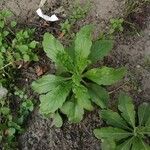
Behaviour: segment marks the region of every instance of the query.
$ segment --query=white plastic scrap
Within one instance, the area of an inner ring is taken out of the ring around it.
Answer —
[[[55,22],[53,21],[58,21],[59,20],[55,14],[50,17],[50,16],[43,14],[42,10],[41,9],[40,7],[36,12],[38,15],[39,16],[45,20],[48,21]]]

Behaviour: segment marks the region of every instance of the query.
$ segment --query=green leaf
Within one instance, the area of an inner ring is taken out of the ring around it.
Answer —
[[[58,128],[60,128],[62,126],[63,122],[63,121],[59,113],[57,111],[53,116],[53,124]]]
[[[30,61],[30,56],[28,54],[24,54],[23,56],[23,60],[27,62],[28,61]]]
[[[121,117],[118,113],[114,112],[111,110],[102,110],[100,114],[103,120],[107,122],[108,125],[112,125],[112,126],[124,129],[129,129],[128,125],[127,124]]]
[[[75,57],[74,44],[70,44],[72,45],[66,48],[65,49],[66,53],[67,52],[73,61],[75,59]]]
[[[134,138],[133,137],[126,140],[121,144],[117,146],[116,150],[130,150],[132,145],[132,143]]]
[[[8,10],[4,10],[2,13],[4,17],[10,17],[14,14],[12,12]]]
[[[146,126],[150,127],[150,116],[146,123]]]
[[[0,111],[3,115],[8,115],[10,113],[10,109],[7,107],[2,107]]]
[[[139,130],[142,132],[142,134],[146,134],[146,135],[150,136],[150,127],[148,126],[144,126],[146,127],[141,127],[143,128]]]
[[[91,25],[87,25],[82,28],[81,29],[76,35],[75,44],[75,58],[76,62],[75,62],[77,69],[81,74],[86,67],[88,63],[88,57],[90,53],[90,51],[92,44],[92,39],[91,35],[93,27]]]
[[[132,135],[132,134],[124,130],[118,128],[108,127],[103,127],[105,128],[96,129],[95,128],[94,133],[96,137],[96,138],[101,139],[110,138],[116,141],[118,141],[122,139],[126,138]]]
[[[41,78],[37,80],[32,83],[32,89],[38,93],[40,94],[49,92],[50,91],[54,89],[60,84],[64,81],[64,78],[59,76],[51,75],[46,75]]]
[[[73,89],[73,93],[75,94],[75,98],[77,99],[77,103],[79,106],[88,110],[91,111],[93,110],[93,107],[91,103],[89,94],[87,88],[80,84],[81,85],[77,86],[75,85]]]
[[[12,21],[11,23],[11,27],[15,27],[17,24],[17,22],[16,21]]]
[[[23,55],[24,54],[28,51],[28,46],[26,45],[20,45],[17,47]]]
[[[71,89],[71,85],[69,80],[68,82],[65,82],[59,85],[51,91],[49,92],[45,95],[41,95],[40,98],[41,103],[40,106],[40,112],[45,115],[47,115],[51,113],[53,113],[57,110],[59,109],[57,108],[61,108],[67,97]]]
[[[9,136],[13,136],[15,134],[16,130],[15,128],[9,128],[8,130],[8,134]]]
[[[71,72],[74,72],[74,68],[73,61],[67,52],[61,52],[57,54],[57,61],[59,65],[63,67],[67,70]]]
[[[2,28],[3,29],[5,24],[4,21],[0,21],[0,28]]]
[[[108,103],[109,97],[108,93],[105,88],[102,87],[96,84],[91,83],[88,87],[89,87],[88,90],[90,96],[92,101],[96,104],[102,108],[107,108],[108,107]]]
[[[139,124],[140,126],[145,125],[148,120],[150,117],[150,104],[146,103],[141,104],[138,108],[138,112]]]
[[[94,63],[98,61],[98,60],[102,60],[105,56],[107,56],[112,49],[113,47],[113,41],[111,40],[99,40],[94,43],[93,44],[91,50],[91,54],[89,56],[90,60]]]
[[[52,35],[48,33],[46,33],[44,34],[43,43],[42,42],[45,53],[46,51],[47,56],[51,59],[56,63],[57,63],[57,54],[61,52],[63,53],[64,52],[64,48],[62,44]]]
[[[73,123],[78,123],[82,120],[84,112],[83,108],[78,105],[77,103],[73,102],[65,102],[61,109],[62,112],[67,115],[69,121]]]
[[[133,150],[150,150],[150,146],[143,141],[143,140],[138,138],[134,138],[132,149]]]
[[[33,49],[37,47],[36,46],[38,42],[36,41],[32,41],[31,43],[30,41],[29,47]]]
[[[5,30],[4,32],[3,30],[3,35],[6,37],[9,33],[9,32]]]
[[[110,138],[108,139],[102,139],[102,141],[101,146],[102,150],[116,150],[115,147],[116,149],[116,145],[115,141]]]
[[[124,93],[120,93],[119,98],[119,103],[118,108],[121,112],[121,114],[126,121],[133,127],[135,127],[135,113],[134,106],[132,102],[132,98],[128,96],[128,95]]]
[[[34,107],[34,106],[31,100],[26,100],[26,101],[22,103],[22,107],[26,110],[33,111]]]
[[[115,83],[122,79],[125,76],[126,70],[125,68],[121,68],[117,69],[107,67],[103,67],[101,68],[95,68],[88,71],[84,74],[85,77],[100,85],[110,85]]]

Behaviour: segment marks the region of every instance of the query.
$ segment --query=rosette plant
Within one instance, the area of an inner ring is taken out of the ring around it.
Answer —
[[[93,110],[93,103],[94,103],[102,108],[107,108],[109,96],[104,86],[113,84],[117,82],[123,78],[126,72],[125,68],[116,69],[104,66],[97,68],[89,67],[98,60],[101,60],[109,53],[113,46],[113,42],[110,40],[99,40],[95,42],[92,42],[92,37],[93,25],[86,25],[77,33],[73,44],[69,47],[65,48],[54,36],[49,33],[45,33],[43,40],[43,46],[44,50],[49,58],[55,63],[57,70],[55,75],[51,74],[45,75],[36,81],[32,82],[32,87],[34,91],[40,94],[40,112],[45,115],[50,115],[54,118],[54,122],[57,127],[62,126],[62,119],[60,113],[65,114],[70,122],[77,123],[81,121],[84,114],[84,109],[89,111]]]
[[[102,150],[150,150],[150,147],[147,142],[149,141],[150,137],[150,104],[145,102],[138,107],[137,114],[136,112],[133,105],[132,98],[127,95],[128,94],[122,93],[121,93],[119,97],[118,112],[115,112],[109,109],[102,110],[100,114],[101,117],[106,123],[110,127],[103,127],[99,129],[94,129],[94,133],[97,138],[102,140]]]

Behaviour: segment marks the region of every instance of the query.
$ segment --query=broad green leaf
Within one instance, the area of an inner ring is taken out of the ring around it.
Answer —
[[[73,123],[78,123],[82,120],[84,112],[84,109],[77,104],[78,103],[72,102],[65,102],[61,109],[62,112],[67,115],[69,121]]]
[[[119,101],[118,108],[121,112],[122,117],[133,127],[135,127],[135,113],[134,106],[132,100],[132,98],[128,96],[128,95],[124,93],[120,93],[119,97]]]
[[[102,150],[116,150],[116,145],[115,141],[110,138],[108,139],[102,139],[102,141],[101,146]]]
[[[112,125],[112,126],[124,129],[130,129],[127,124],[118,113],[114,112],[113,111],[108,109],[109,110],[102,110],[100,114],[100,115],[104,121],[106,121],[108,125]]]
[[[150,116],[146,123],[146,126],[150,127]]]
[[[98,60],[102,60],[105,56],[107,56],[112,49],[113,47],[113,41],[111,40],[99,40],[95,42],[94,42],[92,46],[90,56],[89,54],[89,59],[94,63],[98,61]]]
[[[139,124],[140,126],[145,125],[148,120],[150,117],[150,105],[148,103],[145,103],[141,104],[138,108],[138,112]]]
[[[125,76],[126,70],[125,68],[121,68],[117,69],[107,67],[103,67],[101,68],[95,68],[88,71],[84,74],[85,77],[100,85],[110,85],[115,83],[122,79]]]
[[[60,128],[62,126],[63,122],[62,118],[58,112],[56,112],[53,116],[53,124],[58,128]]]
[[[91,35],[93,27],[91,25],[87,25],[82,28],[81,29],[76,35],[75,44],[75,62],[77,69],[81,74],[86,67],[88,63],[88,57],[90,53],[90,51],[92,44],[92,39]]]
[[[62,44],[52,35],[48,33],[46,33],[44,34],[43,43],[42,42],[45,53],[46,51],[47,56],[51,59],[56,63],[57,63],[57,54],[61,52],[64,52],[64,48]]]
[[[75,97],[77,100],[77,104],[81,107],[86,109],[90,111],[93,110],[93,107],[91,103],[89,94],[87,88],[80,84],[81,85],[77,86],[75,85],[73,89],[74,95],[75,93]]]
[[[144,126],[146,127],[142,127],[140,130],[141,133],[142,131],[142,134],[146,134],[146,135],[150,136],[150,127],[148,126]]]
[[[108,127],[102,127],[104,128],[96,129],[95,128],[94,133],[96,137],[96,138],[100,139],[111,138],[113,140],[118,141],[122,139],[126,138],[132,135],[131,133],[124,130],[118,128]]]
[[[41,78],[37,80],[32,83],[32,89],[38,93],[40,94],[49,92],[50,91],[54,89],[60,84],[64,81],[64,78],[59,76],[51,75],[46,75]]]
[[[131,150],[132,143],[134,138],[132,136],[131,138],[124,140],[126,141],[121,144],[117,146],[116,150]]]
[[[72,45],[66,48],[65,49],[66,53],[67,52],[73,61],[75,58],[74,43],[73,45],[72,43]]]
[[[143,141],[143,140],[138,138],[134,138],[132,149],[133,150],[150,150],[150,146]]]
[[[71,72],[74,72],[74,66],[73,61],[67,52],[61,52],[57,54],[57,61],[59,65],[63,67],[67,70]]]
[[[41,103],[40,106],[40,112],[45,115],[47,115],[51,113],[53,113],[57,110],[59,109],[57,108],[61,108],[67,97],[71,89],[71,85],[69,80],[68,82],[65,82],[59,85],[51,91],[49,92],[45,95],[41,95],[40,98]]]
[[[107,108],[108,104],[109,97],[108,92],[105,90],[106,89],[96,84],[89,84],[88,88],[89,86],[88,91],[92,101],[96,104],[102,108]]]

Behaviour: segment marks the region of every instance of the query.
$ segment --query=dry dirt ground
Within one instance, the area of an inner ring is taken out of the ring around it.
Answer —
[[[95,112],[87,113],[84,120],[80,124],[70,125],[66,120],[62,128],[58,129],[51,127],[51,120],[44,118],[35,111],[29,119],[27,123],[27,129],[25,133],[19,137],[20,149],[23,150],[100,150],[100,143],[93,135],[92,131],[95,127],[99,127],[103,122],[99,119],[98,115],[97,110],[93,111]],[[128,74],[124,81],[125,85],[121,89],[126,91],[130,93],[134,100],[136,104],[142,103],[144,101],[150,102],[150,18],[148,18],[147,24],[145,28],[141,31],[139,35],[126,35],[128,36],[121,35],[116,38],[116,42],[115,47],[112,53],[108,58],[108,63],[113,66],[126,66],[128,70]],[[96,26],[96,30],[95,35],[96,37],[100,31],[105,29],[108,22],[110,18],[123,16],[124,4],[125,0],[92,0],[92,8],[87,18],[79,23],[80,27],[81,25],[93,22]],[[39,0],[4,0],[0,2],[0,8],[6,8],[12,10],[18,20],[22,22],[30,20],[37,18],[35,11],[38,7],[39,3]],[[53,10],[53,6],[57,7],[54,0],[52,1],[49,0],[44,9],[51,8],[48,10]],[[64,5],[68,2],[59,0]],[[50,15],[53,12],[49,12]]]

